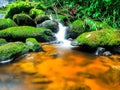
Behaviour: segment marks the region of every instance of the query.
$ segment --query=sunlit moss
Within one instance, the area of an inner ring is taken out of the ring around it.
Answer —
[[[5,29],[9,27],[13,27],[18,25],[13,21],[14,20],[9,19],[0,19],[0,30]]]
[[[25,41],[25,39],[30,37],[35,38],[39,41],[48,41],[53,40],[54,36],[54,35],[51,30],[44,28],[37,28],[29,26],[21,26],[17,27],[13,27],[5,29],[0,31],[0,38],[4,38],[8,40],[14,40],[12,41],[17,40],[18,40],[21,41],[19,40]]]
[[[3,60],[11,59],[15,58],[16,54],[17,56],[20,55],[21,55],[27,52],[29,50],[27,49],[25,44],[21,42],[10,42],[12,43],[5,44],[1,46],[0,47],[0,61],[5,61]]]
[[[88,32],[81,34],[83,35],[78,36],[76,40],[80,43],[86,45],[93,47],[102,46],[112,46],[120,44],[120,43],[114,41],[118,41],[120,39],[119,35],[120,37],[120,31],[116,31],[107,29],[103,29],[103,30]]]

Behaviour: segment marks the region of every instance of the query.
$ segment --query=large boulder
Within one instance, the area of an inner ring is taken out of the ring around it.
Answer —
[[[103,29],[103,30],[96,31],[86,32],[78,36],[76,40],[78,40],[76,41],[82,44],[85,45],[92,47],[107,46],[111,46],[109,47],[115,46],[119,46],[120,44],[120,31],[118,30]]]
[[[34,38],[27,38],[26,40],[26,44],[30,51],[34,51],[32,52],[39,51],[43,51],[43,49],[39,42]]]
[[[44,27],[50,29],[54,32],[57,33],[59,29],[58,23],[56,21],[52,20],[47,20],[42,23],[37,25],[37,27]]]
[[[24,54],[29,50],[27,49],[25,44],[21,42],[11,42],[6,44],[5,44],[1,46],[0,47],[0,63],[1,63],[7,60],[12,59],[12,60],[16,58],[18,56]]]
[[[70,29],[67,30],[67,34],[66,38],[70,38],[74,39],[85,31],[84,21],[80,20],[76,20],[70,25]]]
[[[13,21],[14,20],[9,19],[0,19],[0,30],[5,29],[9,27],[14,27],[18,25]]]
[[[9,4],[7,7],[8,11],[7,9],[7,13],[5,17],[7,18],[11,18],[12,19],[15,14],[24,13],[29,13],[30,10],[34,7],[34,3],[21,1],[19,2],[17,2]]]
[[[44,28],[37,28],[29,26],[20,26],[18,27],[13,27],[5,29],[0,31],[0,38],[5,38],[6,40],[10,40],[14,41],[18,40],[21,41],[19,40],[25,41],[26,38],[35,38],[39,41],[44,41],[42,42],[54,40],[55,38],[55,37],[51,30]]]
[[[20,26],[36,26],[35,22],[34,21],[29,15],[25,14],[16,14],[13,16],[13,20]]]
[[[40,15],[36,16],[34,21],[35,21],[36,24],[39,24],[47,20],[50,20],[49,16],[45,15]]]

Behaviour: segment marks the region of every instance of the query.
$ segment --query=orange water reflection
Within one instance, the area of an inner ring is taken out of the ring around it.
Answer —
[[[71,48],[67,49],[54,45],[49,45],[43,44],[43,49],[44,47],[45,52],[30,53],[24,58],[14,63],[6,65],[1,65],[0,68],[0,90],[120,90],[120,64],[119,59],[120,61],[120,57],[119,55],[115,55],[110,57],[98,57],[88,54],[78,51],[75,49]]]

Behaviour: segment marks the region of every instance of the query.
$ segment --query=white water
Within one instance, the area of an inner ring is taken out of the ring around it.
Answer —
[[[66,31],[67,28],[69,28],[63,25],[59,22],[58,23],[59,30],[55,35],[57,40],[56,41],[60,43],[62,46],[67,47],[71,47],[71,43],[70,45],[71,42],[69,40],[65,39]],[[52,16],[53,15],[50,15],[50,19],[53,20],[54,20]]]

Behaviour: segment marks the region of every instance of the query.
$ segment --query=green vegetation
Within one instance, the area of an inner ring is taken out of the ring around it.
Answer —
[[[29,26],[21,26],[17,27],[13,27],[5,29],[0,31],[0,38],[5,38],[7,40],[11,40],[15,41],[13,40],[17,41],[15,40],[22,41],[20,40],[25,41],[26,38],[31,38],[29,37],[35,38],[39,41],[50,41],[54,39],[54,36],[51,30],[44,28],[36,28]]]
[[[9,19],[0,19],[0,30],[5,29],[9,27],[14,27],[18,25],[13,21],[14,20]]]
[[[0,39],[0,46],[7,43],[7,41],[5,39],[1,38]]]
[[[46,15],[38,15],[35,19],[36,24],[39,24],[45,21],[46,20],[50,20],[50,18]]]
[[[34,38],[27,38],[26,40],[26,44],[30,51],[36,52],[34,51],[39,51],[43,50],[42,47],[38,41]]]
[[[39,15],[45,15],[45,12],[42,10],[33,8],[33,9],[30,10],[29,15],[33,18],[34,18]]]
[[[0,47],[0,61],[4,61],[10,59],[14,59],[16,56],[21,55],[27,52],[29,50],[27,49],[25,44],[21,42],[12,42],[10,43],[5,44],[1,46]]]
[[[13,16],[13,20],[20,26],[36,26],[35,22],[34,21],[31,17],[26,14],[16,14]]]
[[[105,46],[115,46],[120,45],[120,36],[119,38],[120,34],[120,31],[119,30],[115,30],[114,32],[114,30],[104,29],[103,30],[88,32],[84,33],[79,36],[78,36],[76,40],[80,43],[84,45],[87,45],[92,47]]]
[[[70,37],[74,39],[78,36],[84,32],[85,32],[85,26],[84,21],[80,20],[76,20],[70,25],[71,27],[69,34],[69,38]]]

